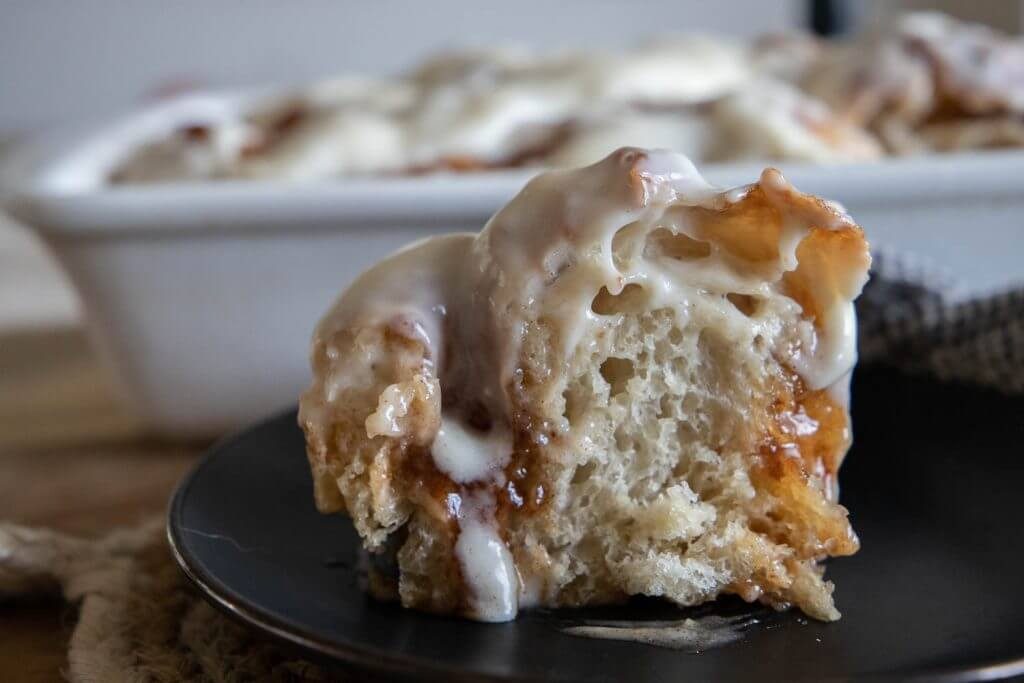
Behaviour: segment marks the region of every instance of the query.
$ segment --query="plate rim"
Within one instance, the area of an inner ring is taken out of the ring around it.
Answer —
[[[472,673],[432,661],[406,657],[392,651],[366,646],[346,645],[320,638],[294,624],[286,623],[238,595],[231,587],[201,568],[200,564],[186,549],[180,532],[185,529],[180,523],[185,495],[196,477],[224,448],[251,431],[282,419],[295,411],[294,405],[215,441],[174,487],[166,512],[165,534],[173,559],[186,578],[207,602],[238,623],[323,658],[350,665],[365,671],[411,677],[451,680],[488,681],[532,681],[515,675],[505,676],[483,673]]]
[[[181,532],[185,528],[177,521],[181,518],[185,495],[199,473],[228,446],[255,430],[265,428],[296,412],[293,405],[238,430],[214,442],[175,486],[167,507],[165,533],[173,559],[186,578],[207,602],[238,623],[313,654],[316,658],[346,664],[368,672],[396,675],[408,679],[412,678],[444,680],[531,682],[537,680],[514,675],[499,675],[481,672],[469,672],[429,660],[406,657],[393,651],[367,646],[347,645],[317,637],[296,624],[287,623],[245,600],[222,581],[202,569],[184,548]],[[903,674],[896,672],[884,672],[856,677],[861,680],[934,681],[940,683],[958,683],[962,681],[1003,680],[1024,674],[1024,651],[1019,656],[980,663],[975,666],[952,666]],[[495,626],[481,622],[482,627]],[[843,678],[822,680],[850,680]]]

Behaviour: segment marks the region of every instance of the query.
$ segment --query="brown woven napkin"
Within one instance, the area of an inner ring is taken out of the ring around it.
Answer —
[[[970,383],[1013,394],[1024,393],[1024,282],[1011,283],[1003,290],[970,297],[961,296],[963,285],[936,265],[911,254],[874,251],[870,281],[857,302],[860,365],[877,364],[916,374],[928,375],[940,380]]]
[[[79,605],[79,617],[70,641],[67,676],[76,683],[159,682],[325,681],[338,680],[338,675],[285,653],[220,614],[193,591],[172,559],[164,534],[163,519],[155,519],[136,528],[115,532],[96,541],[10,524],[0,524],[0,601],[60,593],[70,603]]]

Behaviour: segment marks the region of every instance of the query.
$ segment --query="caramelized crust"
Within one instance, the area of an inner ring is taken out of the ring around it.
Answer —
[[[783,279],[786,294],[800,304],[804,316],[820,327],[826,311],[831,310],[838,302],[850,300],[859,290],[860,286],[851,274],[863,273],[870,265],[870,257],[865,237],[861,228],[855,226],[832,230],[815,227],[797,246],[796,255],[798,264],[795,270],[785,273]]]
[[[720,209],[698,209],[695,217],[696,237],[715,243],[731,256],[751,267],[765,262],[776,263],[779,258],[779,245],[782,233],[782,215],[778,206],[770,201],[764,188],[757,184],[739,200]]]

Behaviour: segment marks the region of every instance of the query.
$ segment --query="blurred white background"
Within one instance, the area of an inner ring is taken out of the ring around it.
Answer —
[[[186,87],[226,87],[306,80],[348,72],[394,73],[410,67],[425,54],[458,47],[511,43],[550,48],[625,44],[653,33],[701,30],[745,35],[797,25],[804,3],[800,0],[713,2],[694,0],[518,0],[499,2],[492,0],[375,0],[371,2],[316,0],[176,0],[172,2],[153,0],[0,0],[0,142],[67,124],[116,115],[167,89]],[[21,328],[76,323],[80,314],[74,292],[34,237],[0,215],[0,326]]]
[[[0,132],[34,128],[72,117],[93,116],[121,108],[161,87],[192,84],[218,86],[302,80],[348,72],[394,73],[408,67],[425,54],[456,47],[512,43],[545,47],[620,46],[653,33],[702,30],[747,35],[797,24],[804,3],[800,0],[705,2],[697,0],[479,0],[376,0],[369,2],[314,0],[287,2],[280,0],[179,0],[174,2],[109,0],[70,3],[59,0],[9,2],[0,25]]]
[[[799,26],[805,21],[805,0],[430,0],[376,0],[369,2],[318,0],[174,0],[96,0],[69,2],[62,0],[3,0],[0,27],[0,135],[49,127],[55,123],[92,118],[124,109],[162,88],[193,85],[226,86],[301,80],[347,72],[393,73],[408,67],[425,54],[459,46],[516,42],[542,47],[620,46],[647,36],[670,32],[714,32],[741,36]],[[900,9],[931,7],[1014,31],[1021,29],[1023,0],[853,0],[850,4],[863,22]]]
[[[676,32],[708,32],[743,36],[804,26],[807,9],[806,0],[384,0],[366,2],[319,0],[134,0],[0,0],[0,142],[77,121],[101,119],[130,109],[163,90],[188,87],[228,87],[303,80],[349,72],[394,73],[407,69],[426,54],[459,47],[513,43],[540,47],[618,47],[652,35]],[[34,238],[0,216],[0,324],[19,326],[75,322],[80,314],[73,292]],[[936,9],[1018,33],[1024,25],[1024,0],[850,0],[853,15],[860,24],[884,20],[887,15],[907,9]]]

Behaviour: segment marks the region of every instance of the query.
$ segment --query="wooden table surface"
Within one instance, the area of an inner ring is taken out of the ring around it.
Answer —
[[[117,399],[109,375],[100,367],[85,341],[82,331],[73,324],[0,333],[0,520],[47,527],[90,536],[164,512],[172,487],[194,461],[205,444],[179,444],[148,440]],[[67,641],[76,618],[74,609],[56,601],[0,605],[0,681],[62,681]]]

